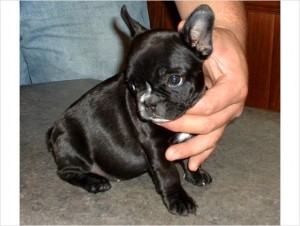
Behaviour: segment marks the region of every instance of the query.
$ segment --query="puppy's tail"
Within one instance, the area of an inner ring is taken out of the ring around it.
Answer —
[[[48,152],[53,152],[53,145],[51,137],[52,135],[53,127],[52,127],[47,131],[46,136],[46,141]]]

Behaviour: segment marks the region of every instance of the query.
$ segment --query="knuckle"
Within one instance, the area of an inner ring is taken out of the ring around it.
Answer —
[[[248,86],[244,85],[246,86],[241,87],[240,90],[239,95],[242,100],[245,100],[248,94]]]
[[[210,103],[206,103],[204,107],[203,106],[203,110],[202,108],[201,111],[204,115],[208,116],[206,115],[211,115],[213,113],[214,109],[213,105]]]
[[[209,154],[213,152],[212,151],[216,148],[216,144],[214,143],[209,143],[209,145],[208,143],[203,151],[203,155],[205,152],[205,155],[211,155]]]
[[[243,105],[237,112],[234,118],[237,118],[241,116],[243,112],[243,108],[244,110]]]
[[[212,151],[216,149],[216,143],[212,143],[207,149],[206,151],[212,152]]]
[[[215,122],[209,119],[205,119],[204,121],[203,119],[202,129],[201,133],[204,134],[208,134],[212,132],[213,130],[214,132],[215,126]]]

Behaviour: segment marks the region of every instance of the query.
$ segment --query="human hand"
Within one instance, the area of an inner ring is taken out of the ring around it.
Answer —
[[[188,168],[192,171],[196,171],[209,155],[213,152],[227,125],[230,121],[237,117],[242,113],[248,90],[248,69],[244,50],[242,46],[231,31],[225,28],[218,27],[213,30],[213,51],[210,57],[204,62],[203,67],[206,85],[208,89],[200,101],[193,107],[186,112],[186,114],[173,121],[162,123],[160,125],[175,132],[182,132],[186,133],[197,134],[196,136],[185,142],[173,145],[168,148],[165,154],[166,158],[171,161],[179,159],[189,158]],[[185,22],[182,22],[180,26]]]

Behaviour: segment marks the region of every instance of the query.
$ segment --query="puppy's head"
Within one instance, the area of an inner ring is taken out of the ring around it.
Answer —
[[[136,21],[129,15],[125,6],[122,7],[121,14],[124,21],[127,25],[133,38],[130,49],[128,58],[126,74],[129,88],[136,97],[139,115],[145,120],[151,120],[155,122],[160,122],[172,120],[184,114],[190,108],[204,95],[205,89],[204,75],[202,69],[203,61],[212,53],[212,32],[214,20],[214,15],[211,9],[207,5],[202,5],[193,12],[186,22],[183,29],[178,33],[173,31],[163,30],[148,30]]]

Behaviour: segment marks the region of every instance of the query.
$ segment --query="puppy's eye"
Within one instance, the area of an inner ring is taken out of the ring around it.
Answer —
[[[177,75],[171,75],[168,79],[168,85],[171,87],[177,87],[181,85],[182,85],[183,81],[183,78],[181,76]]]
[[[136,91],[136,88],[133,82],[134,81],[129,80],[127,83],[130,90],[132,91]]]

